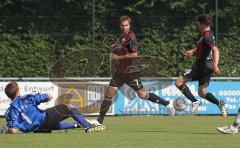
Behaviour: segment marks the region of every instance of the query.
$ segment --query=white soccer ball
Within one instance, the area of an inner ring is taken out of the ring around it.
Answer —
[[[176,98],[173,103],[173,105],[175,109],[175,110],[180,111],[182,111],[186,109],[187,105],[186,106],[186,101],[182,98]]]

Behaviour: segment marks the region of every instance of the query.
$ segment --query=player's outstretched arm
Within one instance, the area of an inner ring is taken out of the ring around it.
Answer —
[[[119,45],[116,43],[115,43],[111,45],[111,48],[118,48]]]
[[[119,60],[132,58],[136,58],[138,56],[137,52],[133,52],[135,53],[130,53],[123,55],[119,55],[112,53],[109,54],[109,58],[112,60]]]
[[[197,47],[196,49],[195,47],[194,49],[189,50],[184,53],[184,55],[190,57],[196,54]]]
[[[218,66],[219,60],[219,50],[215,45],[212,49],[213,55],[213,68],[214,72],[216,75],[220,75],[221,72]]]
[[[49,93],[43,93],[45,94],[40,94],[34,95],[34,96],[29,98],[33,103],[34,104],[39,105],[40,103],[44,103],[49,101],[54,97]]]

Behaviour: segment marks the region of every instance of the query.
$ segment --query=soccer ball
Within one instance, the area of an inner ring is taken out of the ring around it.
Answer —
[[[185,110],[187,105],[186,106],[186,101],[182,98],[176,98],[173,103],[173,105],[175,109],[175,110],[180,111],[181,111]]]

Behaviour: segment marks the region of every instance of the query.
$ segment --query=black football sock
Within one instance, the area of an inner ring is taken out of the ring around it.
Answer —
[[[191,102],[195,102],[199,100],[196,99],[195,98],[190,91],[188,86],[185,84],[183,84],[178,87],[178,88]]]
[[[155,103],[161,104],[165,106],[167,106],[169,103],[170,102],[161,98],[155,94],[153,93],[149,93],[149,95],[147,99],[148,100]]]
[[[103,101],[101,105],[100,112],[100,114],[98,118],[97,117],[97,121],[101,124],[103,123],[104,118],[110,107],[112,103],[112,99],[107,97],[103,100]]]
[[[217,104],[215,105],[219,106],[219,101],[213,94],[208,92],[205,97],[205,99],[213,103],[213,104]]]

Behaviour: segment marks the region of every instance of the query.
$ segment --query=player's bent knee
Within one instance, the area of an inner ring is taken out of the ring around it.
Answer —
[[[174,83],[176,87],[179,87],[184,84],[188,82],[188,79],[185,77],[181,76],[177,78]]]
[[[113,97],[118,89],[116,88],[118,87],[113,87],[109,86],[106,92],[105,97],[107,96],[109,98],[113,98]]]
[[[206,94],[206,92],[204,91],[198,91],[198,95],[203,98],[205,98]]]
[[[112,99],[113,99],[114,95],[115,94],[111,94],[107,93],[105,94],[105,98]]]
[[[174,81],[175,86],[179,87],[179,84],[177,80]]]
[[[176,79],[174,83],[176,87],[178,87],[183,84],[183,83],[179,77],[178,79]]]
[[[138,92],[138,96],[142,99],[147,99],[147,93],[145,92]]]

